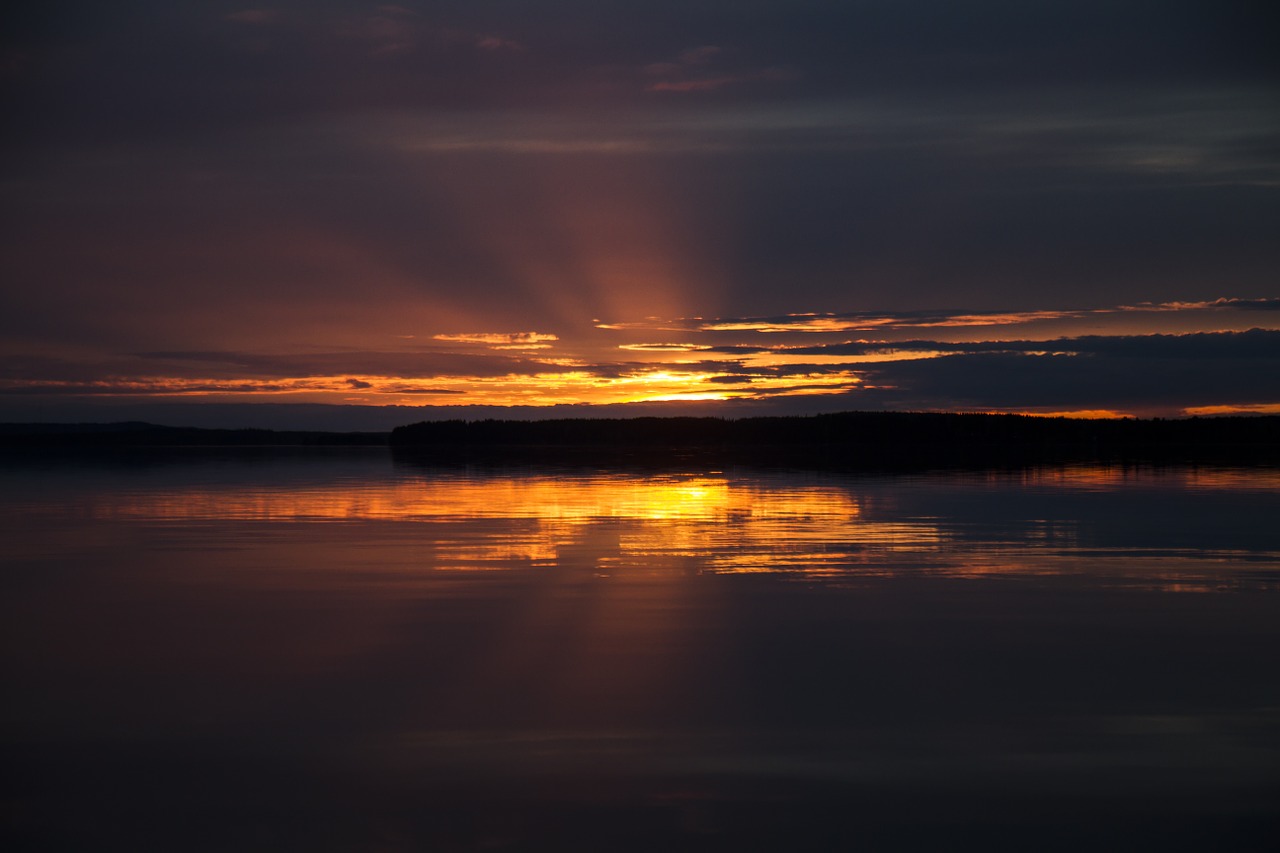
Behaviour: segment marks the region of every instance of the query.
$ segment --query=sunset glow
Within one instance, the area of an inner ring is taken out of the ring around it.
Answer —
[[[189,485],[112,495],[86,495],[80,505],[29,503],[25,511],[33,517],[73,512],[82,518],[111,523],[391,524],[400,529],[404,548],[386,563],[412,575],[428,555],[434,569],[496,570],[585,565],[601,572],[645,573],[689,559],[716,573],[797,573],[809,577],[881,576],[898,572],[973,578],[1011,574],[1071,575],[1086,571],[1078,557],[1042,552],[1033,520],[1026,541],[1003,543],[997,551],[956,548],[954,525],[940,525],[928,518],[902,518],[838,482],[817,480],[807,485],[785,478],[772,482],[713,474],[553,476],[524,473],[478,477],[457,471],[374,483],[330,483],[303,488],[287,485]],[[1122,466],[1070,466],[1027,470],[1015,478],[1030,495],[1050,489],[1064,495],[1141,493],[1151,488],[1151,473]],[[1162,472],[1164,487],[1189,494],[1276,493],[1280,477],[1275,471],[1191,468]],[[1196,579],[1205,561],[1171,552],[1158,576],[1144,571],[1133,580],[1158,588],[1210,591]],[[1125,578],[1134,572],[1132,556],[1099,554],[1084,564],[1091,573]],[[1083,548],[1066,527],[1041,531],[1059,547]],[[972,486],[1000,487],[1012,474],[975,475]],[[368,557],[355,548],[346,558],[354,566],[365,566]]]
[[[1271,78],[1218,38],[1240,23],[1181,11],[1152,24],[1143,12],[1095,26],[1093,12],[1062,13],[1054,3],[954,21],[965,51],[941,50],[932,15],[960,15],[942,3],[876,12],[840,4],[689,10],[679,4],[533,13],[478,4],[336,3],[174,8],[163,19],[126,3],[111,26],[91,14],[79,30],[41,12],[5,36],[4,88],[12,94],[0,247],[5,286],[0,322],[0,420],[70,422],[132,419],[191,425],[307,427],[310,418],[380,430],[421,419],[543,417],[551,406],[591,414],[809,414],[838,410],[987,411],[1091,417],[1267,414],[1280,407],[1280,295],[1276,288],[1280,125]],[[1142,45],[1144,76],[1121,72],[1137,60],[1116,25]],[[1030,50],[1014,34],[1057,45]]]
[[[1100,387],[1055,396],[1060,403],[1110,402],[1108,406],[1038,404],[1011,396],[1000,406],[973,396],[965,406],[957,394],[970,379],[968,364],[1040,372],[1049,364],[1057,374],[1089,376],[1105,358],[1130,354],[1247,356],[1268,351],[1280,337],[1280,330],[1251,326],[1247,330],[1189,334],[1131,333],[1136,318],[1166,318],[1171,329],[1188,317],[1210,317],[1230,328],[1267,319],[1254,308],[1238,309],[1229,301],[1204,304],[991,316],[961,315],[950,320],[936,314],[877,318],[884,335],[846,336],[851,322],[799,317],[795,323],[728,322],[653,318],[612,327],[590,324],[574,333],[566,327],[553,332],[509,331],[415,334],[376,351],[265,353],[145,353],[113,360],[107,377],[80,379],[0,376],[0,393],[44,399],[189,400],[207,402],[292,402],[371,406],[428,406],[443,413],[459,407],[521,407],[781,401],[839,397],[847,408],[917,408],[1014,412],[1049,417],[1106,418],[1165,415],[1262,414],[1280,412],[1280,403],[1266,399],[1170,407],[1126,393],[1111,400]],[[950,405],[923,395],[921,386],[958,370],[960,383],[939,390],[952,396]],[[979,321],[1005,331],[1001,337],[952,337],[935,334],[942,329],[973,330]],[[669,344],[648,336],[664,329],[680,329],[683,339]],[[1184,382],[1188,401],[1221,391]],[[1116,370],[1145,363],[1123,357],[1115,361]],[[1047,320],[1053,337],[1034,337]],[[1052,384],[1036,393],[1054,395]],[[345,363],[351,371],[329,372]]]
[[[843,542],[847,549],[884,555],[899,549],[941,546],[945,535],[927,523],[864,520],[858,500],[842,488],[829,485],[775,487],[714,476],[663,476],[642,478],[614,475],[585,478],[522,475],[479,479],[453,477],[407,480],[374,488],[187,488],[138,494],[81,508],[88,516],[103,521],[361,522],[370,521],[433,525],[418,534],[429,542],[437,568],[505,569],[562,564],[599,530],[615,531],[617,548],[601,555],[595,566],[603,571],[644,571],[675,558],[699,558],[714,572],[800,572],[817,577],[848,558],[847,550],[833,550],[830,543]],[[512,524],[504,538],[467,536],[466,525],[482,524],[487,518]]]
[[[1280,814],[1280,92],[1273,11],[1257,0],[961,2],[953,0],[254,0],[67,0],[7,4],[0,32],[0,592],[4,850],[789,851],[1260,850],[1275,846]]]

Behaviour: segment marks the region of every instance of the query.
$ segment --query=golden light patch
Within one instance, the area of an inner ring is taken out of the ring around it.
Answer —
[[[514,333],[478,333],[456,334],[435,334],[432,339],[445,342],[482,344],[502,348],[515,348],[540,347],[559,340],[558,335],[535,332],[516,332]]]
[[[1186,408],[1182,411],[1189,416],[1240,415],[1263,414],[1280,414],[1280,403],[1265,403],[1263,404],[1216,405]]]
[[[740,331],[766,333],[811,332],[844,332],[870,330],[882,326],[894,324],[895,320],[890,317],[847,319],[827,316],[805,315],[794,315],[786,320],[768,321],[740,320],[706,323],[700,326],[698,330],[719,332]]]
[[[1107,409],[1085,409],[1083,410],[1072,410],[1048,412],[1036,411],[1026,411],[1017,413],[1035,417],[1053,418],[1102,419],[1121,419],[1134,417],[1130,414]]]
[[[1079,317],[1088,312],[1044,310],[1046,311],[1013,312],[994,314],[965,314],[952,316],[937,320],[903,321],[898,325],[921,328],[936,328],[982,326],[997,326],[1021,324],[1047,320],[1056,320]]]
[[[441,375],[419,378],[363,374],[274,379],[261,381],[200,379],[160,376],[132,377],[92,383],[51,383],[61,391],[89,396],[215,398],[230,401],[269,400],[282,397],[297,402],[379,405],[457,405],[534,406],[740,399],[775,396],[841,393],[859,385],[860,377],[849,371],[811,372],[783,375],[734,374],[736,363],[725,363],[725,370],[706,369],[680,370],[677,366],[656,364],[617,375],[605,375],[567,359],[563,372],[510,373],[496,376]],[[0,380],[0,388],[21,389],[32,383]]]
[[[824,365],[869,364],[924,360],[946,356],[953,353],[933,350],[894,350],[887,347],[884,351],[852,355],[819,355],[789,352],[785,349],[751,354],[744,357],[741,362],[745,367],[768,367],[801,364]]]
[[[711,347],[687,343],[639,343],[637,344],[618,344],[618,349],[629,351],[648,352],[681,352],[704,351]]]

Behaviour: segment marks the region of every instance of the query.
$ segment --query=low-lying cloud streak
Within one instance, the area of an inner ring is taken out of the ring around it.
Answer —
[[[1203,411],[1269,411],[1280,406],[1280,329],[1246,325],[1265,318],[1279,300],[1223,298],[1196,303],[1024,312],[955,313],[931,311],[704,320],[656,320],[628,325],[595,324],[576,336],[533,332],[478,332],[436,335],[429,343],[406,340],[398,351],[349,351],[278,354],[230,351],[151,351],[120,355],[97,362],[47,359],[14,360],[0,377],[0,394],[11,409],[22,399],[206,399],[210,401],[283,400],[344,405],[421,404],[424,397],[437,406],[545,406],[733,402],[739,414],[756,410],[802,412],[837,408],[1110,413],[1116,415],[1177,415]],[[1135,333],[1124,329],[1135,322],[1201,322],[1207,313],[1224,326],[1243,325],[1240,331]],[[1094,327],[1102,320],[1114,327],[1108,334],[1025,335],[1035,328]],[[684,336],[678,344],[624,339],[672,328]],[[869,329],[880,334],[852,340],[844,333]],[[907,335],[924,330],[947,334],[928,338]],[[989,335],[966,339],[976,329]]]

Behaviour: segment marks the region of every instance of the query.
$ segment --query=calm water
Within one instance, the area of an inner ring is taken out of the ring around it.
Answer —
[[[432,469],[395,464],[383,450],[9,463],[0,469],[6,834],[18,849],[244,850],[803,849],[1273,849],[1280,817],[1280,471],[1059,469],[1012,473],[866,477],[744,471],[649,472]]]

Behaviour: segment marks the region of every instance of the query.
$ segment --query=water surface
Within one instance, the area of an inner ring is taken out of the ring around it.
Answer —
[[[421,468],[396,464],[383,450],[10,462],[0,474],[5,640],[6,825],[19,845],[32,848],[277,849],[781,849],[1096,848],[1264,849],[1280,822],[1280,476],[1275,470],[1087,468],[865,477],[792,472]]]

